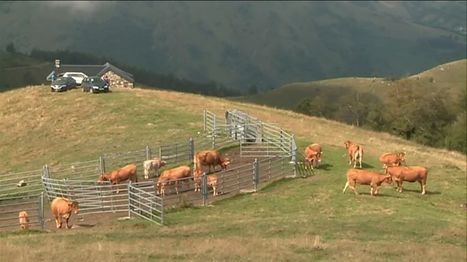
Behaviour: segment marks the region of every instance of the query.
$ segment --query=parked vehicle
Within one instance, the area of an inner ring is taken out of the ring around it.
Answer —
[[[71,77],[76,81],[77,85],[81,85],[84,78],[89,77],[85,74],[80,72],[66,72],[62,75],[65,77]]]
[[[52,92],[56,91],[57,92],[64,91],[75,88],[76,86],[76,82],[73,78],[69,77],[59,77],[51,83],[51,90]]]
[[[83,92],[97,93],[100,92],[108,92],[109,90],[109,84],[105,81],[99,77],[95,76],[97,77],[88,77],[84,79],[83,79],[81,87]]]

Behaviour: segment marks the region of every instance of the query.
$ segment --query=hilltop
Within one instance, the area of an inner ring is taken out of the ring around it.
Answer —
[[[435,66],[425,71],[408,76],[402,77],[346,77],[304,82],[296,82],[283,85],[270,91],[255,95],[242,97],[241,100],[244,101],[292,110],[297,108],[298,104],[305,98],[324,92],[342,88],[348,89],[362,93],[369,93],[383,100],[388,96],[388,92],[403,84],[409,85],[418,92],[428,92],[437,89],[443,90],[450,99],[456,98],[466,85],[467,59],[462,59]]]
[[[145,144],[171,143],[195,135],[202,130],[204,108],[222,116],[225,109],[237,108],[294,133],[301,152],[310,141],[323,144],[325,166],[313,177],[288,179],[275,183],[258,192],[216,202],[211,207],[189,208],[171,211],[164,215],[167,224],[161,227],[138,219],[129,221],[110,220],[105,223],[97,223],[94,228],[82,228],[52,232],[24,232],[0,233],[0,244],[3,258],[15,261],[20,253],[22,260],[61,259],[65,249],[69,260],[111,261],[122,260],[191,260],[195,261],[218,260],[227,261],[256,260],[260,261],[287,260],[299,261],[353,259],[357,257],[363,261],[416,260],[422,256],[431,260],[465,260],[466,236],[465,206],[466,170],[465,155],[450,151],[427,147],[386,134],[362,129],[324,119],[258,105],[171,91],[141,89],[115,90],[110,93],[93,95],[76,90],[52,94],[47,86],[32,86],[0,93],[0,150],[3,166],[2,172],[36,169],[46,163],[53,164],[94,159],[102,152],[123,152],[142,148]],[[404,193],[398,193],[390,186],[383,186],[379,197],[371,197],[367,186],[359,186],[360,196],[355,196],[351,193],[342,194],[347,166],[343,142],[348,139],[363,144],[365,151],[364,161],[366,168],[381,171],[377,158],[381,153],[396,150],[406,150],[408,164],[428,166],[429,172],[426,196],[420,196],[418,184],[404,183]],[[92,222],[93,216],[88,216],[85,221]]]

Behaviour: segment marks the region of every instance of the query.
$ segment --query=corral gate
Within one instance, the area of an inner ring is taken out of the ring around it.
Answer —
[[[204,130],[207,136],[214,141],[225,136],[234,141],[239,141],[240,145],[240,154],[244,157],[291,157],[291,161],[295,163],[296,157],[296,153],[297,147],[293,136],[277,126],[264,122],[241,111],[234,109],[225,112],[225,118],[219,118],[214,114],[204,109]]]
[[[155,195],[154,181],[147,181],[149,182],[133,183],[129,183],[128,188],[128,216],[130,217],[134,215],[158,224],[161,225],[163,224],[163,217],[164,211],[163,198]]]

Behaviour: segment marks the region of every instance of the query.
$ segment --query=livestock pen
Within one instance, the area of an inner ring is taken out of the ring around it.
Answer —
[[[164,211],[173,208],[211,204],[215,201],[227,198],[243,192],[253,192],[276,180],[289,176],[294,177],[298,174],[309,175],[310,171],[304,168],[302,163],[297,161],[297,149],[293,135],[269,123],[265,123],[238,110],[226,111],[225,117],[220,118],[206,110],[203,112],[204,132],[200,135],[168,144],[156,145],[147,145],[143,148],[124,152],[104,153],[96,159],[55,165],[45,165],[41,170],[24,173],[24,177],[30,179],[29,186],[31,197],[35,196],[35,201],[42,204],[35,205],[36,212],[31,211],[35,224],[44,226],[44,197],[50,201],[55,197],[60,196],[80,202],[80,216],[86,216],[88,221],[99,214],[108,214],[118,216],[141,217],[159,224],[164,224]],[[193,177],[188,177],[168,186],[164,196],[157,195],[155,187],[158,178],[156,173],[146,181],[142,177],[143,161],[157,157],[167,162],[165,169],[182,165],[192,166],[195,152],[207,149],[215,149],[220,151],[231,159],[231,165],[225,170],[216,171],[210,174],[204,174],[201,178],[201,190],[196,192]],[[108,182],[98,183],[97,179],[102,173],[114,170],[131,163],[137,164],[138,182],[112,185]],[[0,194],[7,196],[16,194],[21,191],[12,186],[21,176],[11,176],[7,187],[0,188]],[[180,188],[178,195],[174,187],[178,184]],[[12,217],[8,217],[9,224],[14,224]],[[216,176],[216,183],[208,182]],[[41,194],[40,202],[37,198],[42,191],[47,194]],[[216,186],[217,195],[212,194]]]

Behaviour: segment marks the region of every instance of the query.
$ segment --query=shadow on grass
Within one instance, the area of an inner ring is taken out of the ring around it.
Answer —
[[[332,164],[325,163],[321,165],[318,166],[320,167],[315,168],[315,171],[318,170],[330,171],[333,166]]]
[[[401,194],[405,193],[403,192],[408,192],[417,193],[421,195],[421,190],[419,189],[407,189],[403,188],[403,190]],[[426,195],[440,195],[441,193],[442,192],[436,191],[430,191],[426,190]]]
[[[362,196],[369,197],[376,197],[374,198],[382,197],[397,198],[401,198],[401,197],[397,195],[393,195],[377,192],[379,193],[375,196],[371,196],[371,193],[369,192],[359,192],[359,195],[355,195],[354,193],[350,191],[351,192],[347,192],[344,194],[350,193],[355,196],[358,197],[364,195]]]

